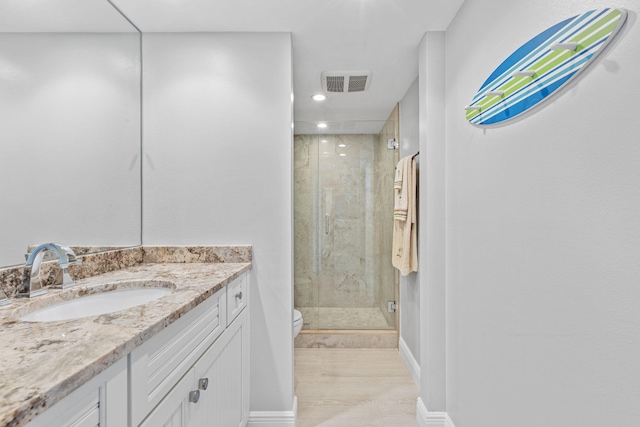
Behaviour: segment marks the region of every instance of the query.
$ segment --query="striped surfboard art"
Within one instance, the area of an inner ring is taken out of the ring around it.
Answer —
[[[480,88],[470,104],[466,108],[465,117],[471,124],[482,127],[488,127],[500,125],[519,116],[559,92],[558,90],[577,77],[610,43],[626,21],[627,13],[624,9],[605,8],[594,10],[572,17],[553,26],[536,36],[520,47],[496,68]]]

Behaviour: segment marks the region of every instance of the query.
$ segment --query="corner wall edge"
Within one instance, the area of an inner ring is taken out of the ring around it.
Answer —
[[[421,398],[417,398],[416,414],[416,418],[420,427],[456,427],[446,412],[429,412],[423,402]]]
[[[247,427],[296,427],[297,411],[297,397],[294,396],[292,411],[251,411],[249,414],[249,418],[247,423]]]
[[[413,355],[405,341],[400,337],[399,341],[398,350],[400,355],[412,378],[419,391],[420,389],[420,381],[421,369],[419,364]]]

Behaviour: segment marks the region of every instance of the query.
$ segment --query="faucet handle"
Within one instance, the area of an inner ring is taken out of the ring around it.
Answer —
[[[77,260],[76,254],[70,247],[56,243],[53,243],[53,250],[58,253],[59,260],[59,264],[62,268],[66,265],[73,265]]]
[[[2,308],[8,306],[12,303],[11,300],[9,300],[5,293],[1,288],[0,291],[0,308]]]
[[[73,259],[70,255],[69,258],[68,265],[82,265],[83,261],[81,258],[76,258],[74,254]]]
[[[67,289],[75,285],[75,283],[71,277],[68,271],[68,267],[64,266],[66,267],[61,267],[62,275],[62,281],[61,288],[63,289]]]

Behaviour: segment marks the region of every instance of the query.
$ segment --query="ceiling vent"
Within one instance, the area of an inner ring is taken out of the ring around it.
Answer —
[[[324,91],[338,93],[361,92],[369,88],[371,80],[371,72],[365,71],[357,71],[353,72],[321,72],[322,87]]]

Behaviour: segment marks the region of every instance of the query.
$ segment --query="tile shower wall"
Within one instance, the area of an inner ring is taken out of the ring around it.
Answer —
[[[295,307],[378,308],[383,305],[386,313],[386,294],[383,288],[390,287],[391,296],[394,292],[394,278],[390,260],[392,223],[384,220],[392,217],[392,186],[394,162],[393,153],[386,150],[386,139],[379,135],[297,135],[294,140],[295,168],[294,192],[295,270]],[[376,328],[380,325],[354,325],[350,328]],[[395,327],[395,320],[387,318],[388,327]],[[317,323],[306,317],[309,311],[305,309],[305,323]],[[329,328],[319,319],[319,328]],[[385,252],[385,239],[389,246]]]

